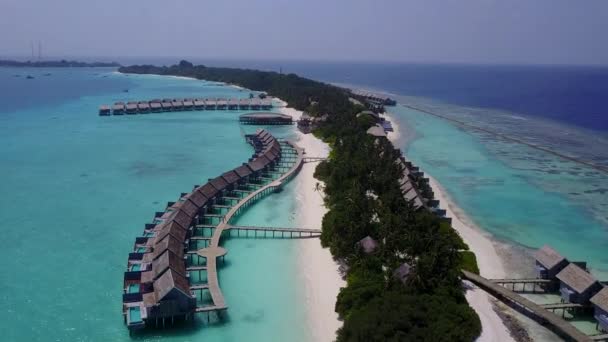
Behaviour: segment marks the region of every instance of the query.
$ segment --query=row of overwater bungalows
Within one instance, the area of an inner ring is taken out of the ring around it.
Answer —
[[[279,142],[265,130],[260,130],[254,135],[248,136],[248,141],[255,147],[255,152],[248,162],[213,179],[201,186],[196,186],[191,193],[183,193],[177,202],[169,202],[164,212],[157,212],[152,223],[146,224],[142,235],[136,238],[133,250],[128,256],[127,270],[124,275],[123,311],[126,324],[130,330],[142,328],[148,324],[158,324],[159,320],[164,324],[166,319],[172,322],[176,319],[187,319],[196,312],[197,302],[191,287],[188,262],[186,257],[190,248],[190,240],[193,236],[194,226],[204,223],[205,214],[212,212],[214,204],[223,204],[222,196],[230,195],[231,191],[248,182],[254,182],[281,159],[281,147]]]
[[[100,116],[155,113],[177,111],[186,111],[195,110],[199,111],[206,110],[268,110],[272,108],[272,101],[269,99],[248,98],[244,99],[221,99],[223,98],[213,99],[188,98],[184,99],[158,99],[146,101],[116,102],[113,106],[104,105],[100,106],[99,111]]]
[[[563,302],[579,304],[585,307],[593,306],[594,316],[597,321],[598,328],[608,333],[608,288],[601,283],[587,270],[585,262],[571,262],[549,246],[544,246],[536,252],[535,259],[536,272],[537,278],[551,280],[547,287],[547,291],[558,290]]]

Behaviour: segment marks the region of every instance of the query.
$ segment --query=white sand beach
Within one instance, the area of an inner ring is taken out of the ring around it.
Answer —
[[[424,170],[430,180],[430,184],[441,207],[446,210],[447,216],[452,218],[452,225],[476,255],[481,275],[488,278],[505,278],[505,273],[503,263],[489,237],[476,227],[460,208],[450,199],[447,193],[436,180],[429,175],[428,170]],[[477,312],[482,324],[482,333],[477,341],[514,341],[508,329],[493,308],[495,300],[483,291],[467,283],[469,289],[466,294],[469,305]],[[390,114],[385,113],[384,117],[392,122],[394,132],[389,132],[388,137],[395,145],[401,135],[400,127],[395,120],[391,118]]]
[[[335,310],[335,304],[339,291],[345,284],[338,271],[338,265],[333,259],[328,249],[322,248],[319,239],[301,239],[298,254],[300,277],[304,290],[304,298],[308,311],[308,324],[314,341],[335,341],[336,331],[342,325]],[[326,210],[323,204],[322,191],[316,191],[316,183],[322,183],[313,177],[314,171],[317,163],[306,163],[295,179],[298,208],[297,213],[297,224],[302,227],[309,228],[321,228],[322,220]],[[297,145],[305,150],[307,156],[326,157],[329,152],[329,147],[311,134],[298,133]],[[281,108],[280,111],[284,114],[291,115],[296,121],[303,113],[291,108]]]

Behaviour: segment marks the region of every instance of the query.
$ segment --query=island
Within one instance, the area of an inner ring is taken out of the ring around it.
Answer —
[[[183,61],[173,66],[138,65],[119,68],[119,72],[127,74],[149,74],[179,76],[231,84],[266,93],[287,102],[289,106],[306,113],[312,123],[311,132],[329,144],[331,151],[329,158],[319,163],[314,176],[323,183],[324,203],[328,210],[323,219],[320,244],[329,249],[340,265],[347,285],[340,291],[334,308],[344,323],[337,333],[337,341],[431,340],[468,341],[476,339],[481,334],[481,322],[475,311],[467,304],[461,279],[462,270],[478,274],[475,256],[454,229],[435,199],[427,177],[400,152],[386,137],[377,120],[378,107],[351,99],[352,94],[346,89],[301,77],[297,75],[246,69],[209,67]]]

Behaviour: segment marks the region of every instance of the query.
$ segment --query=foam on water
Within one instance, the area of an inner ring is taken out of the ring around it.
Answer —
[[[257,128],[238,126],[238,112],[189,112],[110,117],[98,117],[98,105],[122,101],[170,97],[248,97],[248,91],[209,82],[154,76],[127,76],[91,69],[53,69],[50,76],[43,77],[40,70],[0,69],[0,87],[8,88],[16,73],[33,74],[36,78],[21,86],[21,91],[30,93],[46,88],[34,82],[44,82],[55,96],[44,95],[26,104],[24,96],[7,97],[0,115],[0,150],[2,189],[0,193],[0,214],[3,237],[0,241],[0,262],[1,274],[0,320],[5,322],[2,339],[8,341],[127,341],[131,339],[121,317],[122,274],[135,237],[142,233],[144,224],[151,221],[155,211],[162,211],[167,202],[176,200],[179,194],[246,161],[253,152],[242,136]],[[226,242],[229,253],[224,267],[220,269],[220,281],[230,309],[224,324],[205,326],[199,317],[199,323],[185,329],[157,331],[144,335],[146,339],[175,341],[213,338],[217,340],[309,340],[304,327],[305,311],[296,281],[295,241],[291,240],[232,240]],[[293,187],[287,187],[283,192],[261,201],[239,219],[238,223],[263,223],[267,225],[290,226],[293,215]],[[275,136],[286,137],[293,133],[291,127],[269,128]],[[79,84],[86,84],[88,88],[80,90]]]

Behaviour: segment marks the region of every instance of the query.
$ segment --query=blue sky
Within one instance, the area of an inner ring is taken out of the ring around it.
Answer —
[[[42,41],[45,56],[164,56],[213,58],[388,61],[415,62],[571,64],[608,64],[608,1],[604,0],[383,0],[370,1],[356,0],[259,0],[255,1],[209,0],[0,0],[0,56],[30,55],[30,41]]]

